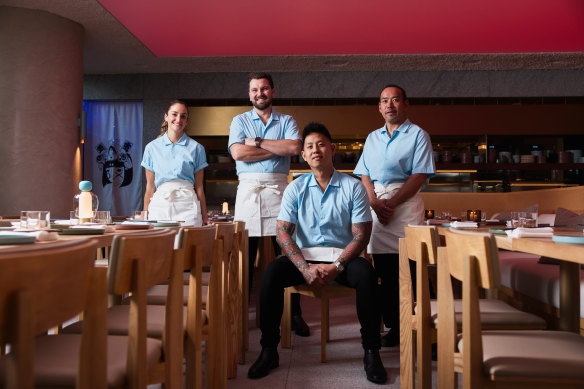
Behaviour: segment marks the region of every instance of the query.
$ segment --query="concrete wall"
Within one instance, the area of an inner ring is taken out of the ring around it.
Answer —
[[[82,106],[83,78],[83,26],[48,12],[9,7],[0,7],[0,118],[1,126],[0,160],[0,215],[18,215],[20,210],[50,210],[53,217],[65,217],[72,208],[72,202],[80,176],[79,132],[77,122]]]

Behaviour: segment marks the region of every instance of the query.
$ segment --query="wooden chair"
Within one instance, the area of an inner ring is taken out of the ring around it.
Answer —
[[[321,287],[313,287],[309,285],[298,285],[285,288],[284,293],[284,308],[281,323],[281,344],[283,348],[291,348],[291,293],[298,293],[321,300],[321,363],[326,362],[326,343],[330,340],[329,327],[329,303],[330,299],[343,297],[356,296],[355,289],[333,282],[334,283]]]
[[[87,388],[105,388],[107,384],[107,348],[105,322],[105,311],[107,306],[106,279],[106,269],[93,267],[95,244],[90,240],[84,240],[56,242],[44,245],[33,245],[0,250],[0,346],[11,345],[8,354],[0,357],[0,380],[4,380],[4,387],[20,389],[51,386]],[[83,312],[87,323],[81,335],[39,335],[69,319]]]
[[[185,228],[179,232],[179,247],[183,247],[185,255],[184,269],[189,271],[189,284],[185,341],[185,349],[187,388],[202,389],[202,341],[206,340],[207,357],[206,362],[208,388],[226,388],[226,377],[224,371],[224,353],[223,316],[221,301],[222,274],[220,273],[222,266],[221,261],[223,257],[223,242],[217,238],[217,226],[212,226]],[[206,303],[203,308],[202,271],[203,266],[208,266],[210,270],[210,276],[207,290]]]
[[[430,289],[428,269],[430,265],[436,265],[438,255],[444,256],[446,252],[444,247],[438,247],[439,238],[437,230],[434,226],[406,226],[405,231],[405,238],[400,240],[399,272],[400,294],[400,384],[402,388],[414,388],[414,354],[417,360],[416,376],[419,388],[431,389],[431,344],[437,340],[437,330],[438,318],[436,301],[430,299]],[[545,321],[537,316],[517,310],[504,302],[494,299],[480,299],[481,319],[483,327],[489,329],[545,329]],[[412,280],[409,263],[410,259],[416,262],[416,300],[412,288]],[[454,307],[458,324],[462,321],[462,308],[460,300],[456,300]],[[450,355],[442,358],[454,358]],[[414,353],[414,343],[417,349]],[[414,333],[416,338],[414,342]]]
[[[447,258],[438,258],[439,296],[439,343],[452,349],[455,357],[453,361],[445,361],[447,366],[439,366],[439,388],[451,388],[455,386],[454,372],[462,373],[463,388],[479,388],[486,387],[509,388],[584,388],[584,338],[574,333],[555,331],[514,331],[510,330],[486,331],[481,328],[481,314],[479,306],[480,289],[498,290],[500,279],[497,248],[492,235],[479,233],[446,231],[446,241],[448,254]],[[462,281],[463,289],[462,337],[457,337],[458,326],[456,321],[450,276]],[[448,366],[448,374],[440,374]],[[439,365],[443,362],[439,359]]]
[[[162,229],[145,232],[115,236],[111,248],[109,275],[109,293],[120,298],[124,303],[109,307],[107,314],[107,329],[111,339],[127,339],[128,366],[127,370],[129,385],[138,388],[144,388],[147,384],[164,383],[167,388],[177,388],[182,386],[183,333],[183,306],[181,296],[182,280],[183,250],[174,250],[175,231],[170,229]],[[146,292],[148,288],[164,281],[168,281],[168,293],[165,305],[156,306],[146,305]],[[84,321],[64,328],[63,333],[78,333],[85,325]]]

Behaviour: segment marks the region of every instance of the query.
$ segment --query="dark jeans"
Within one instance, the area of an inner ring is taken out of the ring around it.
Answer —
[[[256,256],[257,250],[259,243],[260,237],[249,237],[249,280],[249,295],[251,295],[253,276],[254,272],[253,272]],[[291,297],[291,316],[300,316],[302,313],[300,305],[300,294],[294,293]],[[275,236],[271,236],[271,239],[275,254],[276,258],[281,255],[281,249],[278,244]]]
[[[264,273],[260,293],[260,327],[262,334],[260,342],[263,347],[277,347],[280,340],[280,323],[283,311],[284,288],[305,283],[305,279],[293,263],[286,256],[280,256],[269,264]],[[379,322],[379,309],[377,287],[377,276],[374,269],[366,259],[359,257],[348,263],[345,270],[336,277],[335,282],[356,289],[356,300],[357,314],[361,327],[362,344],[364,349],[380,349]]]
[[[394,330],[399,334],[399,330],[400,326],[399,321],[399,254],[372,254],[376,271],[381,280],[381,284],[379,290],[380,295],[379,300],[381,305],[380,309],[383,320],[385,326]],[[416,263],[410,260],[410,270],[412,277],[413,291],[415,297],[415,280],[416,274],[415,269]]]

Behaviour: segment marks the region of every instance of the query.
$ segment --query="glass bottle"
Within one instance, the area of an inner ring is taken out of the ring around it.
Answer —
[[[79,184],[80,193],[75,195],[74,198],[75,215],[79,218],[79,224],[88,223],[92,221],[98,208],[98,199],[96,195],[92,192],[92,183],[89,181],[81,181]]]

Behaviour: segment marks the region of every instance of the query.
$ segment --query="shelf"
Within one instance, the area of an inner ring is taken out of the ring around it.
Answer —
[[[466,164],[460,163],[439,163],[435,166],[437,170],[464,171],[489,170],[584,170],[584,163],[522,163],[509,163],[505,164],[497,163],[470,163]],[[231,170],[235,169],[235,162],[227,163],[209,163],[208,170]],[[356,163],[335,163],[334,165],[337,170],[354,170]],[[290,170],[306,170],[310,169],[307,163],[291,163]]]
[[[472,171],[481,170],[584,170],[584,163],[516,163],[470,163],[466,164],[460,163],[439,163],[435,166],[437,170],[443,170],[456,171],[461,170],[465,171],[474,170]]]

